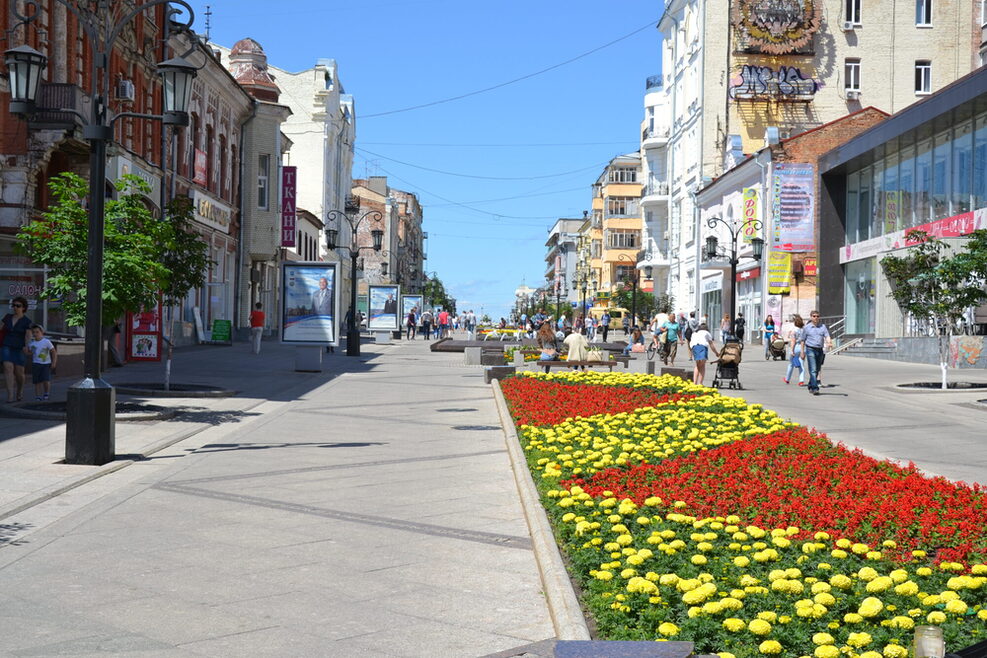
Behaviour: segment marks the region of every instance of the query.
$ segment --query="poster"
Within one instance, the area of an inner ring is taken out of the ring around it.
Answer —
[[[416,313],[416,316],[419,316],[423,309],[423,295],[401,295],[401,307],[402,311],[401,318],[402,324],[407,318],[409,313],[414,309]]]
[[[160,303],[156,308],[138,313],[127,313],[127,359],[137,361],[159,361],[161,357],[161,339],[162,331],[161,320],[162,316]]]
[[[287,262],[282,264],[282,316],[281,343],[297,344],[338,345],[337,329],[338,311],[337,267],[336,263],[314,262]]]
[[[368,330],[388,330],[395,331],[399,329],[398,305],[399,293],[399,285],[369,285],[369,301]]]
[[[772,176],[772,216],[773,222],[771,244],[773,250],[789,252],[801,252],[814,251],[814,189],[815,177],[814,164],[779,163],[774,165]]]
[[[749,243],[759,235],[761,226],[759,219],[759,196],[757,188],[743,188],[742,201],[743,205],[742,214],[743,227],[742,234],[744,242]]]
[[[768,256],[767,270],[768,286],[768,295],[786,294],[790,292],[791,288],[791,270],[792,258],[791,254],[783,251],[776,251],[772,250]]]

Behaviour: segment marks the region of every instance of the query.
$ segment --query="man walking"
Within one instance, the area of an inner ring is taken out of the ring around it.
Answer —
[[[809,373],[809,380],[808,389],[811,395],[819,395],[819,386],[818,375],[825,358],[825,350],[831,346],[832,340],[827,326],[821,322],[820,314],[817,310],[813,310],[810,315],[811,322],[802,329],[802,352],[805,356]]]
[[[602,332],[602,342],[606,344],[608,335],[611,318],[609,312],[605,310],[600,320],[600,328]]]
[[[265,321],[265,313],[263,312],[261,302],[257,302],[254,309],[249,316],[251,332],[252,348],[254,354],[259,354],[261,346],[262,337]]]

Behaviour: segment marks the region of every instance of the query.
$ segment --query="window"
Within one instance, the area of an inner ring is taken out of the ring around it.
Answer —
[[[634,183],[637,179],[637,169],[621,168],[610,169],[608,182],[613,183]]]
[[[974,208],[982,208],[987,206],[987,112],[977,117],[974,139],[973,182]]]
[[[269,209],[269,185],[270,163],[270,156],[262,153],[258,158],[257,191],[257,202],[258,208],[266,210]]]
[[[845,59],[844,89],[848,91],[860,91],[860,59]]]
[[[861,25],[861,4],[860,0],[845,0],[845,22],[854,24],[855,25]]]
[[[931,61],[927,60],[917,60],[915,63],[915,94],[928,94],[932,92],[931,69]]]
[[[614,282],[621,282],[633,280],[635,267],[631,266],[619,265],[614,267]]]
[[[932,219],[936,220],[950,216],[950,188],[949,183],[951,179],[951,152],[952,142],[949,129],[935,136],[933,151],[932,188]]]
[[[608,215],[613,216],[632,216],[636,214],[637,210],[637,206],[636,199],[631,197],[607,197],[607,204]]]
[[[987,0],[981,0],[980,4],[981,24],[982,26],[987,27]]]
[[[933,0],[916,0],[916,26],[932,26],[932,10]]]
[[[952,157],[953,155],[952,172],[952,202],[951,214],[967,213],[971,210],[972,175],[973,171],[973,124],[970,120],[954,127]]]
[[[932,139],[925,139],[918,143],[916,155],[915,182],[914,206],[915,212],[914,224],[919,225],[930,221],[931,210],[932,178]]]
[[[638,233],[635,231],[624,231],[612,230],[608,232],[608,248],[636,248],[638,245]]]

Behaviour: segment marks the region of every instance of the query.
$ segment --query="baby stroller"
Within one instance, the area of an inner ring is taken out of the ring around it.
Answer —
[[[716,388],[727,386],[732,389],[744,389],[739,380],[739,367],[742,357],[742,344],[733,336],[727,338],[717,362],[717,367],[712,386]]]
[[[766,355],[766,360],[768,360],[769,356],[774,360],[784,360],[786,357],[786,349],[787,345],[785,340],[779,337],[774,337],[770,342],[768,346],[768,355]]]

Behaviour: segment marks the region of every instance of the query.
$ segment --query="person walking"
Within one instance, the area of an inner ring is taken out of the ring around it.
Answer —
[[[27,307],[27,301],[24,297],[18,296],[11,301],[12,312],[2,318],[3,339],[0,354],[4,372],[8,403],[22,400],[25,379],[24,367],[25,357],[23,351],[26,344],[26,336],[33,323],[26,315]]]
[[[425,309],[421,315],[421,324],[422,328],[421,333],[424,340],[429,340],[430,336],[433,317],[431,311]]]
[[[704,385],[705,374],[708,357],[708,353],[711,349],[715,355],[719,356],[719,352],[716,348],[712,336],[708,330],[706,323],[701,323],[696,331],[692,333],[689,344],[693,359],[695,363],[693,377],[693,383],[700,385]]]
[[[253,309],[250,313],[249,317],[251,337],[252,347],[253,354],[257,355],[260,351],[261,343],[265,321],[265,314],[262,308],[262,302],[256,302]]]
[[[804,326],[802,333],[802,344],[809,372],[809,379],[808,388],[811,395],[819,395],[819,372],[823,365],[825,357],[825,350],[831,346],[832,340],[827,326],[821,322],[821,318],[818,310],[813,310],[810,314],[810,323]]]
[[[698,330],[701,323],[696,317],[696,312],[691,310],[689,317],[684,326],[683,332],[685,341],[687,344],[691,343],[691,337]],[[687,352],[689,361],[693,360],[691,347]]]
[[[627,337],[630,331],[631,325],[629,316],[625,314],[622,319],[622,327],[625,337]]]
[[[680,340],[680,333],[681,327],[676,319],[674,314],[669,314],[668,319],[660,330],[665,334],[663,360],[666,365],[674,367],[674,363],[677,353],[677,347]]]
[[[725,342],[731,333],[731,318],[729,313],[725,313],[722,318],[720,323],[721,339]]]
[[[24,349],[24,353],[32,356],[32,381],[35,387],[36,401],[47,401],[50,395],[51,383],[51,377],[55,369],[57,361],[57,353],[54,345],[44,334],[44,328],[36,323],[31,329],[32,338]]]
[[[437,322],[438,326],[438,338],[446,338],[449,328],[449,312],[443,308],[438,314]]]
[[[600,320],[600,328],[602,332],[602,342],[606,343],[608,338],[609,326],[611,322],[611,317],[608,311],[605,310]]]
[[[784,383],[789,384],[793,371],[797,368],[799,371],[799,386],[805,386],[805,367],[803,366],[804,356],[802,349],[802,334],[804,325],[804,321],[800,315],[796,314],[793,319],[795,327],[791,335],[790,340],[791,354],[785,377],[783,378]]]
[[[762,328],[765,358],[767,361],[770,357],[770,346],[776,332],[776,327],[772,315],[768,315],[765,319]]]
[[[406,336],[408,340],[413,340],[416,334],[417,320],[417,314],[416,316],[417,307],[413,307],[409,312],[406,318]]]
[[[746,321],[744,317],[742,312],[738,312],[737,317],[734,323],[734,330],[733,332],[737,338],[739,342],[743,343],[745,330],[746,326]]]

